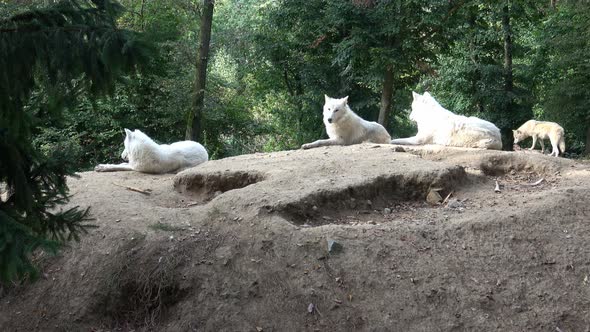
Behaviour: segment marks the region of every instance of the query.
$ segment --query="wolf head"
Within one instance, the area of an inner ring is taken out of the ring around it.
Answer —
[[[137,129],[132,131],[126,128],[124,129],[126,136],[124,142],[124,150],[121,155],[122,160],[128,160],[131,151],[133,146],[137,146],[138,142],[147,142],[152,140],[145,134]]]
[[[124,149],[121,155],[121,158],[124,160],[128,160],[129,151],[131,142],[133,138],[134,133],[128,129],[126,128],[124,129],[126,136],[124,140]]]
[[[323,110],[324,121],[326,125],[328,124],[337,123],[345,115],[349,108],[347,103],[348,99],[348,96],[340,99],[331,98],[325,94],[325,102]]]
[[[521,141],[527,138],[528,136],[524,134],[524,133],[519,130],[513,130],[514,142],[514,144],[516,144]]]
[[[412,92],[413,96],[413,100],[411,106],[412,110],[409,117],[413,121],[418,122],[422,120],[427,119],[433,115],[433,111],[435,112],[440,111],[449,112],[441,106],[428,91],[421,95],[415,92]]]
[[[412,93],[413,99],[411,106],[412,112],[411,110],[410,117],[409,115],[410,120],[417,122],[422,118],[423,114],[428,107],[427,102],[427,100],[421,95],[413,91]]]

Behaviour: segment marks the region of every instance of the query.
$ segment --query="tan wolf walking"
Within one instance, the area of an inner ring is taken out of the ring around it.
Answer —
[[[549,139],[552,146],[552,151],[550,155],[558,156],[560,151],[563,154],[565,150],[565,140],[564,129],[558,124],[553,122],[529,120],[516,130],[513,130],[514,140],[514,144],[515,144],[531,136],[533,141],[531,148],[528,150],[533,150],[538,139],[543,153],[545,149],[543,139]]]

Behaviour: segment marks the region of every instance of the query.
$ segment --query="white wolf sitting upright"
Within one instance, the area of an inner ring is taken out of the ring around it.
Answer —
[[[404,144],[411,145],[434,144],[458,147],[493,149],[502,150],[502,144],[500,131],[493,123],[474,117],[466,117],[461,115],[457,115],[444,108],[427,92],[422,95],[413,92],[412,111],[409,116],[411,120],[417,122],[418,130],[416,136],[392,140],[391,144]]]
[[[366,121],[353,112],[348,105],[348,96],[340,99],[331,98],[325,95],[325,103],[323,109],[323,119],[329,138],[302,145],[302,149],[307,149],[332,145],[349,145],[367,142],[386,144],[390,142],[391,138],[386,129],[381,125],[375,122]]]
[[[121,155],[122,159],[130,161],[128,163],[116,164],[100,164],[95,167],[95,171],[99,172],[122,171],[135,171],[147,173],[170,173],[198,165],[208,160],[208,153],[202,145],[193,141],[181,141],[168,145],[164,144],[160,145],[156,143],[145,134],[139,130],[132,131],[125,129],[126,136],[124,142],[125,148]]]

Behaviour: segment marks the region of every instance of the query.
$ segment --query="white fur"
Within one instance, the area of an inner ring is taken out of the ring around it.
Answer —
[[[433,144],[458,147],[493,149],[502,150],[502,144],[500,131],[493,123],[474,117],[467,117],[453,113],[443,107],[427,92],[423,95],[413,92],[412,111],[410,115],[410,120],[417,122],[418,130],[416,136],[392,140],[391,144],[405,144],[410,145]]]
[[[131,131],[125,128],[126,136],[124,142],[125,148],[121,155],[122,159],[130,161],[128,163],[116,164],[100,164],[95,167],[95,171],[99,172],[118,171],[129,171],[133,170],[146,173],[170,173],[198,165],[208,160],[208,153],[202,145],[193,141],[181,141],[169,145],[165,144],[160,145],[156,143],[145,134],[139,130]]]
[[[307,149],[331,145],[349,145],[367,142],[386,144],[390,142],[391,138],[386,129],[381,125],[375,122],[366,121],[353,112],[348,105],[348,96],[341,99],[337,99],[331,98],[325,95],[325,103],[323,109],[323,119],[329,139],[320,140],[310,143],[301,145],[303,149]]]

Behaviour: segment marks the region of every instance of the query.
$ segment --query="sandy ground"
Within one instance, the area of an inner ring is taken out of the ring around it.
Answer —
[[[501,152],[431,146],[408,148],[386,145],[364,144],[346,147],[332,147],[240,156],[209,162],[175,175],[150,175],[133,172],[105,173],[88,172],[69,180],[73,205],[90,206],[96,228],[56,256],[38,253],[43,277],[33,284],[16,286],[0,292],[0,331],[103,331],[107,330],[202,331],[340,331],[345,330],[404,331],[590,331],[590,164],[528,152]],[[144,194],[124,187],[139,188]],[[494,190],[497,180],[501,191]]]

